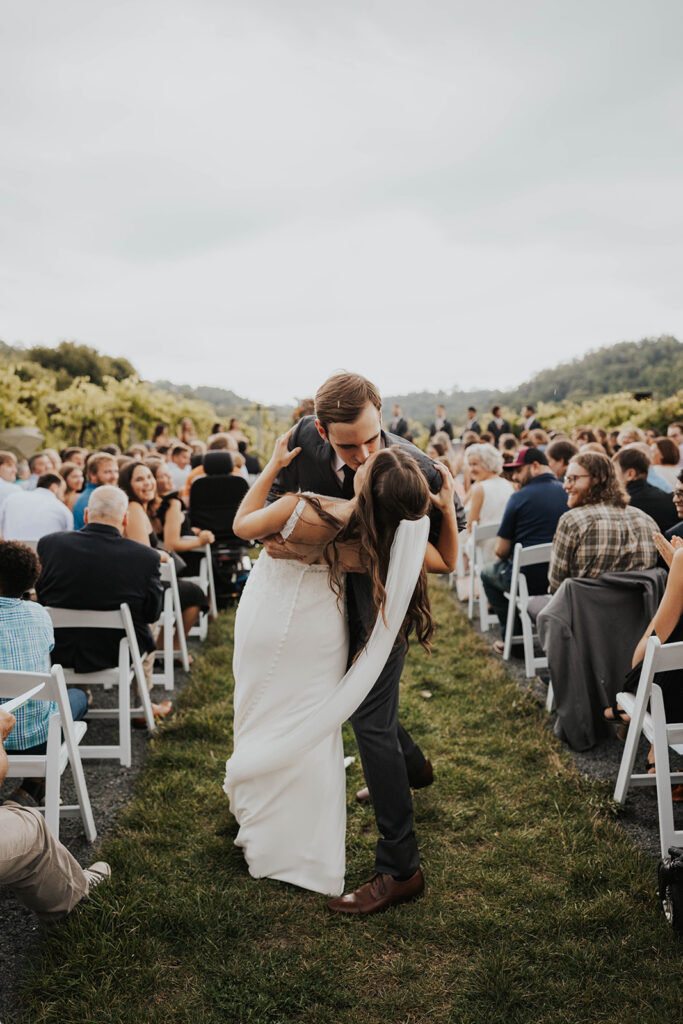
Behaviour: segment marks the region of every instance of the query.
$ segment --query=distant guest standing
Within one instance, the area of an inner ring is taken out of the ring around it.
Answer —
[[[451,423],[446,417],[446,411],[444,406],[440,404],[436,406],[435,413],[435,421],[430,425],[429,438],[440,432],[445,432],[451,441],[453,440],[453,431]]]

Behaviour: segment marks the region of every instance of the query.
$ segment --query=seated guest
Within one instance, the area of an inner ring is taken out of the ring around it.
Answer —
[[[178,440],[183,444],[191,447],[192,443],[197,440],[197,437],[193,421],[188,417],[184,417],[181,421],[178,436]]]
[[[44,453],[48,458],[50,462],[50,467],[51,471],[58,473],[61,467],[62,461],[59,454],[55,448],[45,448]]]
[[[61,455],[62,463],[74,463],[84,470],[87,453],[87,450],[81,447],[73,446],[62,450]]]
[[[679,449],[679,468],[683,467],[683,424],[679,422],[674,422],[667,427],[667,436],[672,439]]]
[[[40,476],[53,471],[52,461],[50,456],[47,452],[43,451],[31,456],[28,461],[30,475],[26,483],[25,490],[33,490],[37,486],[37,482]]]
[[[573,456],[577,454],[578,449],[576,444],[568,440],[553,440],[546,450],[546,454],[550,468],[561,483],[563,482],[569,462]]]
[[[131,462],[123,468],[120,476],[119,485],[128,498],[128,513],[125,525],[124,536],[141,544],[155,548],[159,545],[159,541],[151,522],[151,518],[158,503],[156,484],[152,470],[142,463]],[[185,631],[186,635],[197,621],[200,610],[208,611],[208,603],[205,594],[198,585],[181,578],[177,582]]]
[[[60,471],[60,475],[64,481],[66,486],[65,495],[63,499],[65,505],[72,511],[75,503],[82,490],[84,482],[84,476],[82,468],[77,463],[71,462],[63,462]]]
[[[510,424],[502,415],[502,409],[499,404],[495,404],[491,409],[492,418],[487,427],[487,431],[492,434],[494,439],[492,443],[497,446],[501,434],[512,433]]]
[[[73,530],[73,515],[63,501],[66,489],[65,482],[59,474],[49,472],[43,474],[38,480],[36,488],[31,491],[19,490],[5,500],[0,509],[0,535],[6,540],[37,540],[45,534],[63,530]]]
[[[678,536],[683,537],[683,469],[679,474],[678,480],[675,488],[671,496],[677,517],[676,523],[666,531],[666,538],[671,541],[674,536]]]
[[[227,434],[233,438],[237,445],[241,441],[248,440],[241,427],[237,418],[234,417],[230,419]]]
[[[54,646],[54,636],[51,619],[44,607],[34,601],[23,600],[21,596],[35,587],[41,568],[37,555],[29,548],[17,542],[0,542],[0,670],[50,673],[50,653]],[[57,704],[49,701],[32,700],[16,710],[16,726],[5,746],[14,752],[44,754],[46,750],[49,720],[57,711]],[[14,799],[29,799],[38,802],[44,797],[46,781],[42,779],[23,780]],[[87,712],[87,697],[81,690],[71,688],[67,689],[73,720],[81,720]]]
[[[184,486],[190,471],[190,466],[191,450],[189,446],[184,444],[179,443],[172,446],[170,460],[168,464],[173,483],[173,490],[180,491]]]
[[[495,544],[496,563],[485,566],[480,576],[489,602],[497,616],[503,632],[507,621],[508,603],[505,593],[510,584],[514,546],[519,543],[526,547],[552,541],[558,521],[567,508],[567,499],[563,488],[549,467],[545,453],[533,448],[521,446],[515,461],[504,465],[505,472],[511,472],[513,481],[520,487],[508,500]],[[545,566],[533,564],[524,570],[530,594],[541,594],[546,591],[548,583]],[[502,644],[498,644],[495,649],[502,650]]]
[[[261,466],[258,458],[250,454],[248,450],[248,442],[244,441],[242,442],[238,442],[238,448],[239,452],[244,458],[247,471],[250,479],[258,476],[261,472]]]
[[[668,495],[672,495],[673,487],[669,480],[659,473],[652,463],[652,454],[650,446],[643,442],[636,441],[622,447],[626,447],[639,450],[644,454],[648,461],[649,468],[647,478],[647,482],[663,491]]]
[[[44,536],[39,543],[37,552],[43,567],[36,588],[39,601],[47,606],[93,610],[116,610],[125,601],[129,606],[148,682],[151,677],[156,646],[149,624],[157,621],[161,613],[163,593],[159,569],[160,555],[146,545],[138,544],[122,536],[127,519],[128,501],[125,494],[117,487],[102,485],[93,492],[86,513],[86,524],[81,530]],[[120,631],[110,630],[67,628],[58,630],[51,660],[79,673],[99,671],[118,665]],[[156,714],[168,714],[171,708],[170,702],[152,706]]]
[[[528,438],[530,445],[537,448],[542,451],[545,451],[549,442],[549,438],[547,432],[541,428],[535,428],[532,430],[528,431]]]
[[[6,451],[0,451],[0,506],[8,496],[13,495],[17,490],[17,460],[13,453]]]
[[[508,501],[514,491],[511,481],[500,475],[503,469],[503,456],[492,444],[473,444],[468,447],[465,453],[465,461],[468,468],[471,482],[469,506],[467,516],[467,533],[471,534],[473,521],[482,526],[500,523]],[[482,561],[491,562],[495,557],[495,539],[483,541],[481,548]],[[467,556],[472,557],[473,551],[470,539],[467,546]]]
[[[197,575],[199,557],[192,553],[207,544],[213,544],[215,540],[214,534],[209,530],[191,529],[183,504],[174,488],[169,466],[163,462],[150,467],[156,483],[157,499],[151,510],[151,521],[157,536],[165,551],[177,553],[186,562],[190,575]]]
[[[137,443],[129,446],[129,447],[124,454],[127,459],[142,460],[148,455],[148,449],[146,445],[142,443]]]
[[[89,503],[91,497],[96,488],[107,485],[113,486],[117,483],[119,471],[117,461],[115,457],[107,453],[95,452],[87,460],[85,472],[86,480],[83,490],[74,503],[73,509],[74,529],[79,531],[84,525],[84,513]]]
[[[678,466],[680,455],[678,447],[671,438],[657,436],[650,443],[650,448],[652,459],[652,463],[657,473],[666,479],[671,486],[675,488],[677,484],[679,471]]]
[[[238,451],[237,445],[233,437],[227,434],[218,433],[211,436],[207,444],[207,451],[214,451],[219,450],[223,451],[236,452]],[[189,474],[184,487],[179,493],[186,506],[189,506],[189,501],[191,486],[195,479],[204,475],[204,469],[202,464],[192,469]]]
[[[170,440],[168,433],[168,424],[159,421],[155,427],[152,436],[152,445],[157,447],[157,451],[160,446],[168,447]]]
[[[96,862],[84,871],[66,848],[51,833],[42,814],[36,809],[9,800],[0,806],[0,885],[6,885],[23,905],[36,913],[40,920],[46,922],[55,921],[66,916],[100,882],[112,876],[110,866],[105,862]],[[7,775],[8,761],[5,749],[12,737],[16,718],[0,709],[0,786]]]
[[[620,485],[628,494],[631,507],[640,509],[656,521],[660,531],[665,532],[677,522],[677,514],[670,496],[661,489],[650,484],[647,479],[650,466],[649,458],[637,447],[629,445],[620,449],[612,458],[616,475]]]
[[[438,404],[435,410],[435,419],[430,426],[429,437],[431,438],[440,432],[446,433],[451,441],[453,440],[453,429],[451,423],[446,417],[446,411],[444,405]]]
[[[658,525],[640,509],[629,506],[625,495],[619,484],[612,462],[603,454],[588,452],[576,455],[569,464],[563,485],[568,497],[569,510],[562,515],[557,525],[548,572],[549,592],[554,593],[565,579],[580,577],[596,578],[604,573],[650,569],[657,565],[657,553],[653,537]]]

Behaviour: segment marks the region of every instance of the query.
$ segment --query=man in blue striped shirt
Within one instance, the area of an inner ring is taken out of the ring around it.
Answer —
[[[50,652],[54,646],[54,634],[51,620],[46,610],[36,602],[22,599],[22,595],[34,586],[40,572],[40,564],[35,552],[19,542],[0,542],[0,670],[6,670],[49,673],[51,669]],[[16,711],[16,725],[4,744],[8,750],[25,753],[44,753],[46,749],[49,719],[58,710],[55,702],[32,700]],[[83,691],[69,687],[68,694],[74,720],[83,719],[87,711],[87,697]],[[24,780],[18,792],[19,797],[26,793],[38,801],[44,793],[44,779],[36,780]]]

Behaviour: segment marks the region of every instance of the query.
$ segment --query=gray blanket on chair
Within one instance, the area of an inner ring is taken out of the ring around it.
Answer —
[[[609,727],[603,717],[603,709],[613,703],[630,667],[634,649],[654,614],[665,589],[667,574],[661,567],[647,570],[605,574],[596,579],[578,578],[565,580],[536,618],[540,642],[547,656],[557,712],[554,733],[576,750],[585,750],[593,746],[606,734]]]

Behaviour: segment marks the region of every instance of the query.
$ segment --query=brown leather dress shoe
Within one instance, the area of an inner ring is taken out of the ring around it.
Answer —
[[[387,874],[376,874],[366,883],[353,892],[331,900],[326,905],[331,912],[360,915],[376,913],[384,910],[390,906],[410,900],[420,895],[424,890],[424,879],[420,868],[406,881],[400,881]]]
[[[425,759],[425,763],[417,779],[411,782],[411,788],[416,789],[424,788],[432,784],[434,780],[434,774],[432,765],[429,759]],[[356,793],[356,800],[360,803],[369,803],[371,799],[368,787],[365,787]]]

